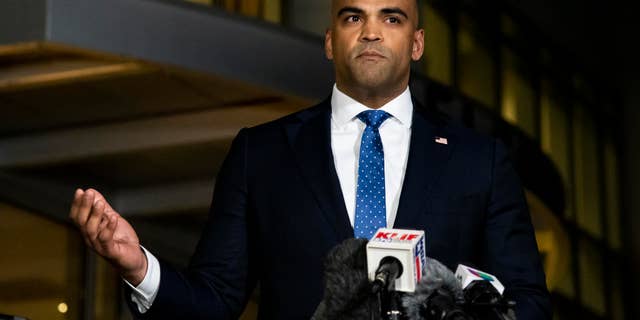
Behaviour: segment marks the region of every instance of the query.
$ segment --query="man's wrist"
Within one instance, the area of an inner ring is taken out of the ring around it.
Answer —
[[[121,270],[122,277],[134,286],[138,286],[144,279],[147,273],[148,269],[148,265],[149,265],[147,257],[143,249],[140,247],[140,262],[137,267],[133,268],[129,270]]]
[[[146,258],[146,272],[142,281],[138,284],[134,285],[125,278],[123,280],[132,290],[131,300],[137,305],[139,313],[145,313],[150,309],[155,300],[156,295],[158,294],[160,283],[160,275],[161,271],[159,262],[155,256],[144,247],[140,246],[143,251]]]

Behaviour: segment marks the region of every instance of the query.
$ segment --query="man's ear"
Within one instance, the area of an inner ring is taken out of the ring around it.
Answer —
[[[328,60],[333,60],[332,40],[332,32],[330,28],[328,28],[325,33],[325,54]]]
[[[414,61],[418,61],[421,57],[423,55],[424,49],[424,29],[419,29],[414,32],[413,47],[411,56]]]

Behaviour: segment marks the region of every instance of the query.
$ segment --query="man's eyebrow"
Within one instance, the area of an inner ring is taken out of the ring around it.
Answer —
[[[350,13],[361,14],[365,11],[361,9],[360,8],[347,6],[342,8],[338,11],[337,16],[339,17],[346,13]]]
[[[381,13],[386,14],[399,14],[403,16],[407,19],[408,19],[408,15],[400,8],[396,7],[391,7],[393,8],[384,8],[380,10]]]

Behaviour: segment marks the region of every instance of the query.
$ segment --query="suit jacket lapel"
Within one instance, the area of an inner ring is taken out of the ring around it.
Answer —
[[[286,135],[293,150],[302,176],[310,188],[325,218],[333,228],[338,242],[353,236],[353,229],[350,224],[334,163],[331,145],[331,134],[330,129],[331,113],[330,100],[328,99],[318,105],[297,115],[297,120],[285,126]],[[422,108],[414,101],[414,107],[409,155],[398,210],[393,228],[412,228],[414,218],[425,211],[426,195],[430,193],[448,160],[455,145],[456,137],[448,134],[448,130],[436,119],[441,116],[421,112]],[[436,138],[446,138],[446,143],[442,140],[436,142]]]
[[[414,101],[414,107],[411,138],[408,160],[396,218],[394,224],[394,228],[412,228],[414,218],[425,210],[427,196],[435,184],[455,145],[455,137],[448,135],[447,130],[436,121],[437,115],[424,114],[419,110],[423,109]],[[439,138],[445,138],[439,140],[435,140]]]
[[[330,100],[325,100],[321,104],[297,115],[300,121],[291,124],[286,127],[287,136],[292,147],[303,178],[310,187],[324,216],[333,227],[339,241],[353,236],[353,230],[349,221],[334,162],[331,146],[331,138],[330,127],[331,115]]]

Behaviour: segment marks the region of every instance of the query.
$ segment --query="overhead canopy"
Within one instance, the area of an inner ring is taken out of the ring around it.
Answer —
[[[74,187],[96,186],[107,192],[118,208],[128,215],[195,211],[206,212],[215,174],[230,142],[240,128],[268,121],[297,110],[328,94],[332,81],[332,67],[323,55],[322,39],[295,32],[257,20],[229,14],[213,8],[172,1],[128,0],[28,0],[3,3],[0,12],[0,29],[12,32],[0,32],[0,104],[4,113],[0,120],[0,183],[4,184],[2,197],[65,221],[68,203]],[[46,206],[38,195],[51,194]]]

